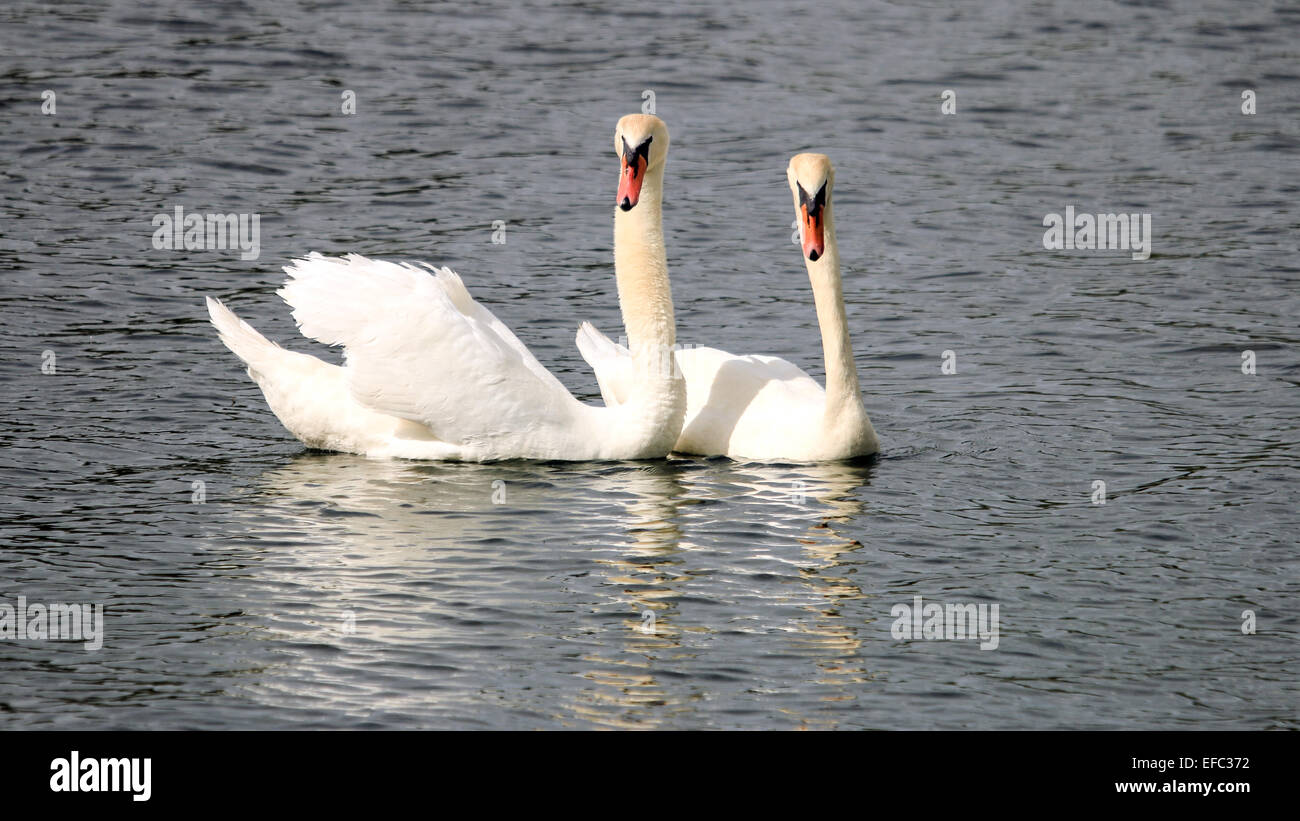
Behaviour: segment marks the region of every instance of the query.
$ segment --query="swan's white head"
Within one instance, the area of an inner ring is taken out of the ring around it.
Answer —
[[[644,114],[630,114],[621,118],[616,127],[614,141],[616,154],[620,157],[620,175],[616,201],[619,208],[624,211],[630,211],[638,202],[645,177],[653,170],[661,169],[666,157],[669,141],[668,130],[663,121],[656,116]]]
[[[827,155],[812,153],[802,153],[793,157],[787,169],[787,177],[793,195],[795,208],[798,213],[799,228],[803,252],[808,260],[815,262],[825,255],[825,235],[826,213],[829,206],[834,177],[834,170]]]

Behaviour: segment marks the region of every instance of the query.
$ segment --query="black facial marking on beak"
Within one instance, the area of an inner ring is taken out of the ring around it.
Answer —
[[[826,201],[826,183],[823,184],[815,196],[809,196],[801,184],[797,183],[799,192],[800,203],[806,210],[808,217],[812,218],[820,216],[821,212],[825,205]]]
[[[626,138],[622,137],[623,145],[623,158],[627,163],[629,167],[633,169],[634,176],[637,168],[636,159],[639,156],[644,158],[648,167],[648,159],[649,147],[654,137],[649,135],[641,144],[634,148],[630,146]]]

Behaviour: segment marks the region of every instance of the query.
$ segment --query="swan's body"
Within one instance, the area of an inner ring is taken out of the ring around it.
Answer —
[[[687,417],[674,451],[754,460],[831,461],[876,453],[879,441],[863,406],[848,332],[830,200],[834,169],[823,155],[801,154],[793,159],[787,174],[799,213],[804,252],[822,334],[827,380],[825,389],[803,370],[784,359],[766,356],[738,356],[712,348],[693,348],[676,351],[676,361],[687,383]],[[578,347],[595,372],[608,407],[625,400],[635,382],[629,350],[613,342],[587,323],[578,333]]]
[[[225,344],[244,361],[283,426],[309,447],[378,456],[481,461],[503,459],[615,460],[665,457],[676,441],[685,415],[685,381],[662,363],[659,351],[672,349],[675,331],[659,210],[668,136],[659,119],[635,114],[620,121],[616,139],[646,145],[628,209],[616,212],[616,275],[627,325],[639,329],[629,359],[635,382],[627,399],[613,408],[581,404],[490,311],[475,301],[453,271],[371,260],[357,255],[331,259],[315,253],[285,268],[291,279],[279,293],[290,306],[301,331],[311,339],[345,348],[346,365],[341,367],[276,346],[211,297],[208,311]]]

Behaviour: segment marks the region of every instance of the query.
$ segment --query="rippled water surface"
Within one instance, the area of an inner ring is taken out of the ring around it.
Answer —
[[[0,639],[0,727],[34,728],[1299,728],[1297,562],[1300,71],[1300,11],[1289,3],[998,2],[955,10],[913,3],[551,5],[279,2],[6,4],[0,10],[0,442],[0,602],[96,602],[105,605],[105,646]],[[784,165],[796,151],[824,151],[837,163],[836,212],[850,322],[867,406],[882,440],[882,456],[864,463],[804,466],[684,459],[639,463],[462,465],[382,461],[307,451],[284,431],[206,321],[203,295],[218,295],[273,340],[338,361],[338,354],[299,337],[275,290],[288,260],[312,250],[447,263],[581,399],[600,402],[594,379],[572,342],[580,320],[619,333],[611,257],[615,119],[640,107],[646,89],[672,131],[664,218],[681,342],[787,357],[821,378],[820,334],[792,229]],[[1151,213],[1153,254],[1044,250],[1042,219],[1071,205],[1080,211]],[[261,252],[153,250],[153,216],[185,210],[260,214]],[[895,640],[891,607],[924,601],[999,605],[1000,642]],[[942,90],[956,91],[956,114],[940,114]],[[339,111],[345,89],[356,92],[356,115]],[[1244,89],[1256,92],[1257,114],[1242,114]],[[506,221],[506,244],[491,243],[493,221]],[[55,91],[56,113],[41,114],[44,90]],[[941,373],[943,351],[955,353],[957,373]]]

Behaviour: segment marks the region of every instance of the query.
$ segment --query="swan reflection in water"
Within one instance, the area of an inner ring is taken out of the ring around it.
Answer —
[[[626,507],[629,540],[610,558],[599,560],[612,595],[629,614],[622,621],[621,646],[608,645],[584,658],[595,666],[582,674],[598,686],[576,692],[571,698],[572,713],[582,721],[612,727],[696,726],[689,720],[700,683],[681,683],[680,668],[706,662],[717,633],[742,631],[761,636],[788,634],[784,648],[764,639],[768,652],[785,652],[812,660],[815,667],[802,675],[826,692],[822,700],[852,700],[870,676],[858,655],[864,624],[846,623],[839,612],[844,601],[867,597],[848,575],[835,572],[843,555],[863,546],[838,530],[863,512],[855,492],[867,485],[875,460],[801,465],[780,465],[713,460],[668,462],[662,474],[646,473],[626,487],[635,496]],[[712,579],[718,569],[734,578],[752,573],[752,569],[732,570],[759,552],[795,568],[803,594],[799,610],[808,616],[753,626],[746,598],[761,606],[763,593],[742,591],[722,621],[698,622],[699,606],[682,609],[680,600],[702,596],[700,579]],[[791,715],[791,724],[802,727],[834,726],[833,719],[814,715]],[[763,681],[741,682],[739,690],[760,696],[767,689]]]
[[[398,651],[435,653],[453,673],[464,664],[457,651],[517,658],[522,652],[552,656],[538,663],[557,669],[556,654],[575,642],[584,648],[567,671],[589,682],[562,693],[555,720],[576,726],[688,726],[701,683],[677,671],[707,663],[709,651],[739,632],[758,637],[768,652],[784,652],[803,660],[798,676],[817,685],[823,699],[851,699],[869,677],[858,654],[863,624],[847,624],[838,611],[843,602],[866,596],[849,575],[837,572],[842,556],[863,546],[837,531],[862,513],[858,493],[869,481],[872,463],[777,465],[696,460],[603,464],[529,463],[450,464],[376,460],[341,454],[305,453],[257,477],[233,533],[266,569],[289,568],[296,585],[310,589],[309,613],[354,613],[357,637],[373,659]],[[438,694],[385,687],[383,710],[426,711]],[[781,590],[744,588],[755,557],[780,563]],[[823,726],[815,716],[791,715],[797,726]],[[755,680],[739,689],[761,695],[766,684]],[[698,601],[722,598],[721,607],[700,607]],[[523,706],[556,711],[554,703]],[[278,671],[301,679],[304,671]]]

